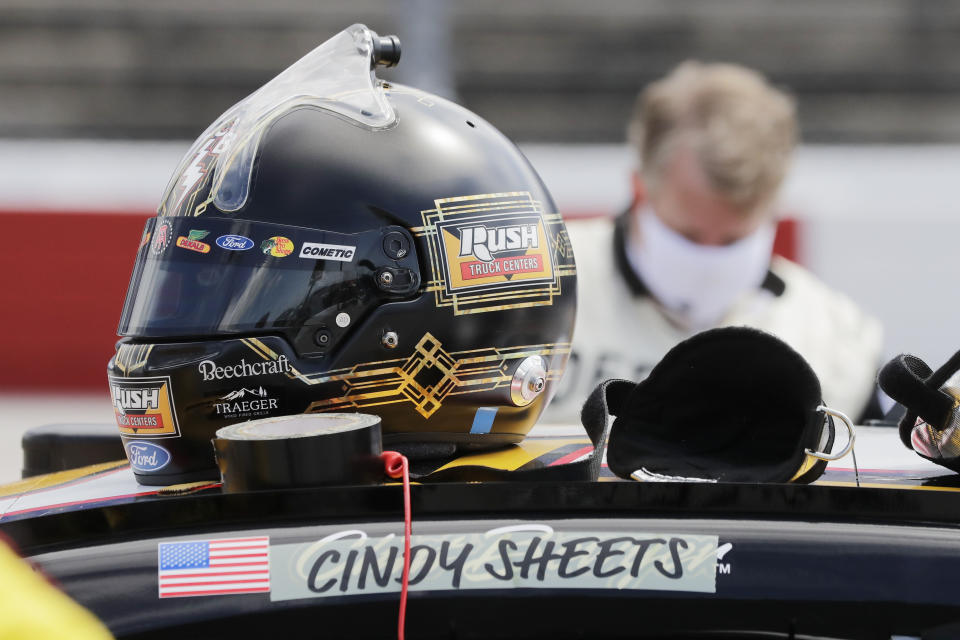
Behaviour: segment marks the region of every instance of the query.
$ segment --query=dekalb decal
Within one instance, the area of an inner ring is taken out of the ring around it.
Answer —
[[[144,438],[151,437],[179,437],[179,429],[174,408],[169,377],[121,378],[108,376],[112,402],[118,426],[121,434]]]
[[[210,231],[200,230],[190,230],[187,236],[179,236],[175,246],[182,248],[201,253],[208,253],[211,249],[210,245],[200,241],[208,235]]]
[[[300,252],[299,257],[303,258],[325,260],[331,260],[347,262],[352,261],[356,251],[356,246],[335,245],[312,243],[304,243]]]

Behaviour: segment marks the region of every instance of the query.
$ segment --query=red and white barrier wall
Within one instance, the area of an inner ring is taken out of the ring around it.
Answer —
[[[183,142],[0,141],[0,341],[0,390],[105,390],[105,368],[116,340],[115,331],[144,221],[153,214],[165,185],[189,143]],[[889,353],[912,351],[936,365],[960,347],[960,297],[953,291],[960,272],[960,224],[952,179],[960,165],[960,147],[806,147],[800,150],[781,202],[786,221],[781,226],[776,250],[805,264],[832,285],[843,290],[886,323]],[[530,145],[523,148],[553,194],[561,211],[570,218],[615,214],[629,203],[632,156],[627,147],[608,145]]]

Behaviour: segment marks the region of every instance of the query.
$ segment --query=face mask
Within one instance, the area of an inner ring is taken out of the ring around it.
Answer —
[[[705,246],[690,241],[664,224],[652,210],[648,208],[638,212],[639,242],[628,245],[627,254],[631,264],[653,296],[659,301],[670,318],[685,328],[698,330],[713,326],[720,322],[740,296],[762,284],[768,270],[775,232],[774,224],[765,224],[749,235],[732,244],[724,246]]]

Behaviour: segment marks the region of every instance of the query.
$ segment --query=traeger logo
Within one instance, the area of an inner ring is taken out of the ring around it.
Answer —
[[[110,376],[109,380],[115,416],[121,434],[142,437],[171,437],[179,435],[179,431],[170,392],[170,381],[168,377],[144,378],[123,378]]]
[[[268,415],[271,410],[277,409],[278,399],[268,397],[268,392],[260,385],[257,389],[241,388],[233,391],[219,398],[219,402],[213,404],[216,415],[228,418],[246,417]]]
[[[520,225],[495,227],[491,228],[481,225],[465,227],[460,229],[460,257],[474,256],[484,262],[491,262],[498,253],[538,248],[539,244],[537,224],[522,224]]]

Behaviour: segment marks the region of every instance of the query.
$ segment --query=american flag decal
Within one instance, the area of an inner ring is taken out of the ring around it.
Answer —
[[[158,544],[158,577],[160,598],[270,592],[269,549],[269,536],[257,537],[162,543]]]

